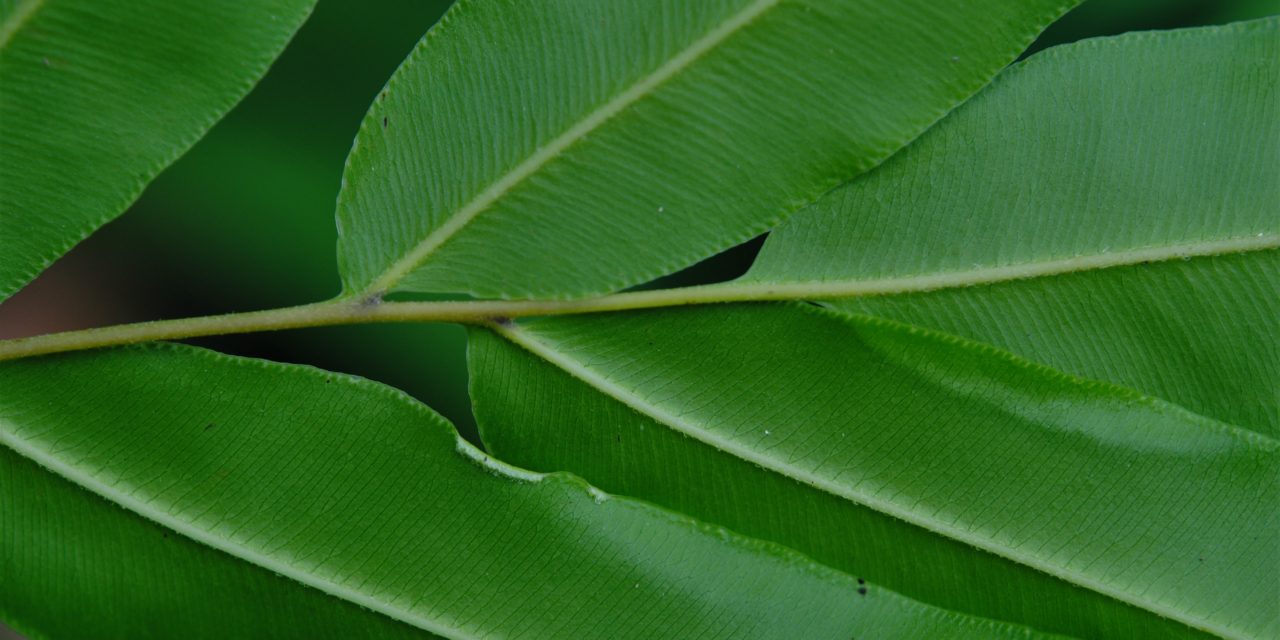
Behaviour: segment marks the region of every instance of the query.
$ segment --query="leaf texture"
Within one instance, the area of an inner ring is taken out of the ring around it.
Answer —
[[[120,214],[164,167],[183,153],[252,88],[309,13],[314,0],[230,0],[215,2],[196,0],[8,0],[0,4],[0,184],[0,300],[4,300],[95,229]]]
[[[721,306],[541,320],[496,329],[503,339],[482,331],[474,332],[472,393],[484,440],[494,454],[533,469],[574,469],[610,490],[648,499],[754,535],[772,538],[932,604],[1082,637],[1166,637],[1189,634],[1161,617],[1230,637],[1272,637],[1280,628],[1280,590],[1273,579],[1280,561],[1272,533],[1280,523],[1280,443],[1120,387],[1074,378],[976,343],[892,322],[790,304]]]
[[[366,117],[350,156],[338,205],[339,259],[346,295],[374,296],[393,290],[510,298],[566,298],[614,291],[679,269],[761,232],[832,187],[877,164],[978,89],[1072,3],[1068,0],[901,1],[851,0],[634,0],[610,1],[460,1],[428,35],[396,74]]]
[[[301,367],[231,358],[193,349],[164,345],[0,364],[0,569],[0,615],[31,633],[76,636],[90,628],[96,637],[394,637],[427,631],[453,638],[653,637],[673,632],[688,638],[1033,637],[1029,630],[934,609],[831,570],[773,544],[756,541],[627,499],[611,497],[570,476],[531,474],[495,461],[461,440],[442,417],[396,391],[362,380]]]
[[[962,289],[836,301],[832,304],[847,310],[893,318],[990,343],[1088,377],[1112,381],[1177,402],[1194,411],[1271,436],[1280,437],[1280,284],[1280,252],[1275,249],[1076,273]]]
[[[1136,34],[1087,41],[1048,50],[1000,75],[992,85],[878,169],[830,193],[773,232],[744,282],[812,289],[814,298],[856,296],[832,303],[853,311],[882,315],[988,342],[1082,376],[1116,382],[1271,436],[1280,435],[1280,295],[1280,49],[1280,17],[1219,27]]]

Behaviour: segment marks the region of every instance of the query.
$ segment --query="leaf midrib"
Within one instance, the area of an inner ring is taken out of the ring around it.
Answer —
[[[14,10],[0,25],[0,52],[3,52],[16,33],[27,23],[38,10],[44,6],[46,0],[25,0],[16,6]]]
[[[709,304],[809,300],[830,300],[865,296],[905,294],[1084,272],[1087,265],[1096,270],[1184,258],[1210,258],[1222,255],[1263,252],[1280,250],[1280,234],[1260,234],[1251,236],[1192,245],[1177,245],[1043,262],[1030,262],[987,270],[949,272],[885,279],[804,282],[736,281],[680,288],[634,291],[581,300],[454,301],[370,303],[341,298],[327,302],[260,311],[129,324],[0,341],[0,361],[32,356],[149,341],[373,322],[450,322],[484,326],[499,318],[570,315]]]
[[[100,481],[92,475],[64,462],[38,445],[17,436],[14,425],[0,419],[0,446],[5,446],[37,464],[43,469],[70,482],[83,490],[115,504],[135,515],[247,563],[275,573],[332,596],[430,633],[456,640],[479,640],[479,636],[471,636],[459,629],[405,610],[371,596],[309,573],[291,565],[178,519],[128,493]],[[477,459],[489,457],[477,450],[472,456]],[[499,463],[490,468],[504,470],[507,465]],[[459,450],[471,446],[460,439]]]
[[[1051,260],[1018,262],[1013,264],[952,271],[943,270],[906,276],[864,279],[855,278],[799,281],[771,280],[768,273],[746,275],[740,286],[760,286],[772,283],[775,291],[786,294],[787,299],[829,299],[917,293],[1055,276],[1087,271],[1097,271],[1146,263],[1157,263],[1175,260],[1265,251],[1280,248],[1280,233],[1259,233],[1252,235],[1190,243],[1153,246],[1113,252],[1098,252]],[[737,284],[721,285],[727,289]]]
[[[813,473],[786,463],[717,435],[656,404],[650,403],[634,391],[593,370],[588,364],[557,350],[554,345],[537,339],[528,331],[510,323],[495,323],[489,326],[494,332],[564,371],[590,387],[653,420],[673,430],[719,450],[820,490],[905,521],[937,535],[953,539],[1054,576],[1077,586],[1094,591],[1161,616],[1225,637],[1237,637],[1237,633],[1212,621],[1187,615],[1184,611],[1169,608],[1093,579],[1079,572],[1067,571],[1018,550],[995,544],[990,540],[854,488],[846,487]],[[1257,436],[1265,442],[1275,444],[1269,439],[1243,429],[1240,434],[1248,437]]]
[[[569,147],[679,73],[755,19],[779,4],[783,0],[755,0],[747,6],[716,26],[665,63],[589,113],[549,143],[541,147],[450,215],[448,219],[374,280],[362,294],[366,297],[381,294],[390,290],[401,280],[424,262],[438,249],[509,191],[556,158]]]

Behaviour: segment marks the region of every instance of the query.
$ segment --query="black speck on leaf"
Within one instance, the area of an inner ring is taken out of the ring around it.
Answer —
[[[384,116],[382,120],[382,125],[384,130],[388,128],[389,121],[388,117]]]
[[[866,587],[859,587],[857,590],[858,594],[864,596],[866,595],[868,591]]]
[[[204,427],[204,431],[208,431],[216,426],[214,423],[209,423]]]
[[[865,585],[865,580],[861,578],[857,578],[857,583],[860,585]]]

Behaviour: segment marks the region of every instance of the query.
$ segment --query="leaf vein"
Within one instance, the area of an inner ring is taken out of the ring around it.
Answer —
[[[26,0],[19,3],[0,25],[0,53],[4,50],[17,32],[27,23],[38,10],[44,6],[46,0]]]
[[[243,561],[286,577],[340,599],[344,600],[437,635],[457,640],[471,640],[471,636],[458,629],[413,613],[335,582],[311,574],[295,565],[273,558],[268,554],[250,549],[227,538],[195,526],[183,519],[166,512],[120,487],[107,485],[90,473],[65,462],[49,451],[16,435],[16,429],[0,429],[0,443],[79,487],[147,520]]]
[[[498,179],[456,211],[442,224],[416,245],[403,257],[394,263],[365,290],[364,297],[372,296],[388,291],[467,225],[509,191],[557,157],[574,143],[588,136],[591,132],[677,74],[751,22],[778,4],[782,0],[754,0],[751,4],[718,25],[658,68],[600,106]]]
[[[1231,631],[1207,620],[1188,616],[1184,612],[1144,599],[1144,593],[1133,593],[1088,576],[1079,571],[1067,571],[1020,550],[996,543],[990,536],[976,535],[953,522],[942,521],[936,514],[918,513],[913,505],[894,504],[892,497],[875,496],[855,487],[842,485],[835,480],[793,465],[689,423],[684,417],[648,401],[632,390],[591,369],[588,364],[575,359],[513,324],[492,324],[489,328],[502,337],[564,371],[585,384],[665,426],[714,448],[830,494],[846,499],[920,527],[935,534],[950,538],[1044,572],[1071,583],[1166,617],[1227,637],[1232,636]]]

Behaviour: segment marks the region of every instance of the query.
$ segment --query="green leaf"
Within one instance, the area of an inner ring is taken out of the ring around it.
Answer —
[[[396,391],[362,380],[300,367],[231,358],[188,348],[158,346],[0,364],[0,569],[0,617],[31,633],[74,637],[91,628],[95,637],[393,637],[423,630],[454,638],[655,637],[675,630],[687,637],[831,638],[1028,637],[1030,631],[935,609],[831,570],[773,544],[755,541],[628,499],[611,497],[570,476],[531,474],[495,461],[461,440],[440,416]]]
[[[768,537],[930,604],[1084,637],[1169,637],[1190,634],[1170,620],[1229,637],[1274,637],[1280,630],[1280,552],[1272,535],[1280,525],[1280,442],[1116,386],[1074,378],[976,343],[880,319],[846,316],[807,305],[720,306],[540,320],[495,328],[504,340],[481,330],[472,334],[472,395],[485,441],[495,455],[533,469],[572,469],[611,491],[638,496],[759,537]]]
[[[1083,42],[1046,51],[1000,75],[992,85],[877,170],[827,195],[773,232],[745,281],[809,289],[813,298],[874,294],[837,303],[841,308],[890,317],[985,341],[1078,375],[1116,382],[1271,436],[1280,436],[1280,354],[1275,337],[1280,331],[1280,130],[1280,17],[1222,27],[1139,34]]]
[[[1194,411],[1271,436],[1280,437],[1280,306],[1280,250],[1268,250],[1091,271],[970,288],[840,301],[834,304],[847,310],[893,318],[990,343],[1083,376],[1116,382],[1178,403]]]
[[[194,143],[255,84],[307,16],[314,0],[241,0],[210,2],[203,0],[4,0],[0,5],[0,153],[0,232],[5,247],[0,254],[0,301],[8,297],[92,231],[121,213],[156,175]]]
[[[1132,385],[1149,395],[1060,373],[984,345],[891,322],[800,307],[731,307],[536,321],[473,334],[473,396],[485,441],[497,455],[534,469],[571,469],[612,491],[633,495],[802,550],[828,565],[860,573],[930,604],[1085,637],[1165,637],[1194,635],[1193,628],[1235,637],[1271,637],[1280,632],[1280,552],[1270,534],[1280,523],[1278,444],[1270,436],[1277,412],[1277,257],[1280,151],[1277,19],[1227,27],[1095,40],[1047,51],[1014,68],[882,167],[824,197],[772,234],[752,272],[725,290],[771,295],[866,296],[832,302],[843,314],[878,313],[984,340],[1081,375]],[[1149,396],[1153,393],[1187,405],[1203,416]]]
[[[376,296],[388,291],[459,293],[483,297],[562,298],[609,292],[671,272],[762,232],[835,185],[877,164],[987,82],[1074,0],[899,1],[861,0],[687,0],[544,1],[494,0],[460,3],[432,30],[396,74],[366,117],[349,158],[338,205],[339,259],[346,296]]]

